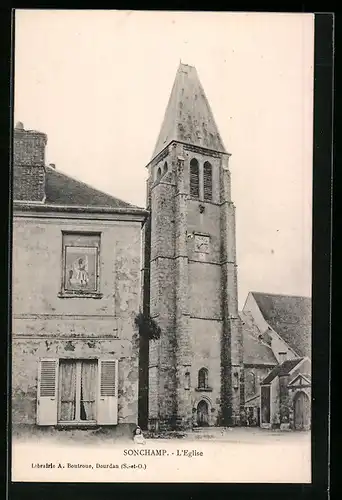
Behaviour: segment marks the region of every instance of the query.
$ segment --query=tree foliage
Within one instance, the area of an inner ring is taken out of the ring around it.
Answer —
[[[139,336],[149,340],[156,340],[160,338],[161,330],[155,320],[148,315],[145,315],[140,311],[135,318],[135,324],[139,330]]]

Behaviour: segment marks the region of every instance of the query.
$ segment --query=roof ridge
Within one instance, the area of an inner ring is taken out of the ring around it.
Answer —
[[[132,208],[143,208],[136,205],[131,204],[131,203],[116,197],[116,196],[110,194],[82,181],[77,178],[65,173],[55,169],[55,168],[49,166],[49,165],[45,167],[48,168],[52,173],[63,176],[84,186],[92,190],[109,197],[117,201],[127,205]]]
[[[273,296],[284,297],[303,298],[310,299],[311,301],[312,297],[311,296],[301,295],[283,294],[279,293],[263,292],[254,291],[250,291],[251,294],[255,294]]]

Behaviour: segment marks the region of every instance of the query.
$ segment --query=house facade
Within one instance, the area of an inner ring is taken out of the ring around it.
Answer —
[[[14,132],[13,185],[12,327],[12,422],[14,426],[51,426],[68,427],[133,425],[137,423],[138,409],[138,387],[139,339],[134,320],[140,305],[141,228],[146,216],[145,211],[99,191],[58,171],[54,166],[45,166],[46,135],[39,132],[26,130],[20,122]]]

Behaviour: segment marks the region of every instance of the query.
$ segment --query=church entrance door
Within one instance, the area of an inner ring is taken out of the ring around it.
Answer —
[[[201,400],[198,405],[197,408],[197,422],[198,426],[208,426],[209,424],[209,419],[208,404],[205,400]]]
[[[295,396],[294,403],[294,426],[296,430],[303,430],[309,427],[310,423],[310,402],[308,397],[305,393],[301,391]]]

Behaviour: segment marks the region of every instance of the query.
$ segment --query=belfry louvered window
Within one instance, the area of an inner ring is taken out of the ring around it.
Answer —
[[[212,167],[210,163],[206,161],[204,164],[203,171],[203,184],[204,196],[204,200],[212,200]]]
[[[199,198],[199,165],[197,160],[196,159],[192,159],[190,163],[190,195],[193,197]]]

